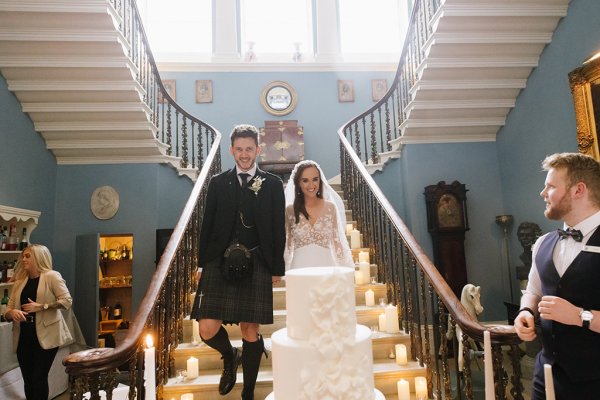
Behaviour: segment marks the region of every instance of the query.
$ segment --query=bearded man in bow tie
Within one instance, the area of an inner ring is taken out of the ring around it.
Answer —
[[[521,300],[521,308],[515,320],[514,327],[519,337],[526,342],[535,339],[534,318],[539,318],[541,327],[542,349],[537,356],[533,377],[532,400],[545,399],[544,363],[552,365],[553,380],[557,400],[586,399],[597,399],[600,394],[600,229],[596,229],[600,224],[600,164],[592,157],[576,153],[559,153],[547,156],[542,165],[547,174],[544,188],[540,194],[546,203],[545,216],[550,219],[563,221],[563,228],[548,233],[539,238],[533,246],[532,263],[527,287]]]

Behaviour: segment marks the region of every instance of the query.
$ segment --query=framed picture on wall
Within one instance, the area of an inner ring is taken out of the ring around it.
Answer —
[[[213,91],[212,80],[196,80],[196,103],[212,103],[213,99]]]
[[[374,79],[371,81],[372,91],[372,100],[375,102],[381,100],[386,93],[388,89],[387,84],[387,80],[385,79]]]
[[[174,80],[163,80],[162,82],[165,89],[171,98],[175,101],[176,101],[176,80],[172,79]],[[164,103],[166,102],[164,98],[163,97],[162,92],[159,92],[158,97],[159,104],[160,103]]]
[[[353,81],[351,80],[338,80],[338,102],[354,102],[355,99]]]

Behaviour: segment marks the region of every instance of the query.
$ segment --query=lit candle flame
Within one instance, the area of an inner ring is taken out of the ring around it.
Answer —
[[[149,348],[153,347],[153,338],[151,334],[148,334],[146,337],[146,346]]]

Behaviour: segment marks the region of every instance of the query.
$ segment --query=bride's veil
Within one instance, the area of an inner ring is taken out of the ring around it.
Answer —
[[[315,161],[309,160],[305,160],[296,164],[286,185],[285,194],[286,207],[293,204],[296,190],[294,183],[294,178],[300,167],[307,164],[314,166],[318,169],[322,183],[323,199],[330,201],[335,205],[338,225],[338,233],[342,242],[342,243],[347,242],[345,231],[346,233],[346,220],[344,203],[342,199],[334,189],[330,185],[325,178],[325,176],[320,166]]]

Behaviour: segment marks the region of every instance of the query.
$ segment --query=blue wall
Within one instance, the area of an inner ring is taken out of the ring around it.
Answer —
[[[0,74],[0,204],[12,207],[41,211],[38,227],[31,233],[31,241],[41,243],[51,248],[54,241],[54,208],[56,180],[56,162],[54,157],[46,148],[45,142],[35,130],[29,117],[21,111],[21,105],[12,93],[8,91],[5,79]],[[61,273],[64,269],[57,268]]]
[[[339,174],[339,142],[336,130],[344,123],[374,104],[371,98],[371,79],[387,79],[390,86],[395,73],[389,72],[222,72],[218,73],[170,72],[161,72],[162,79],[176,79],[177,102],[187,111],[212,125],[224,134],[222,145],[223,168],[230,168],[233,163],[228,151],[229,145],[228,136],[233,126],[242,123],[248,123],[259,127],[264,126],[264,120],[298,120],[300,125],[304,127],[305,139],[305,158],[317,161],[328,178]],[[271,81],[286,81],[297,91],[299,101],[296,108],[290,114],[280,117],[269,114],[261,107],[260,96],[263,89]],[[213,81],[213,103],[195,104],[195,80],[208,79]],[[354,82],[355,102],[339,103],[337,95],[337,79],[349,79]]]

